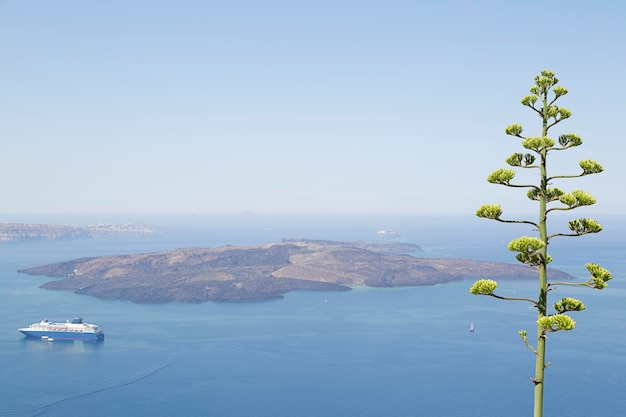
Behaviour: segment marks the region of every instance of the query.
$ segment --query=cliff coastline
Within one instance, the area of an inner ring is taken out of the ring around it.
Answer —
[[[112,224],[106,224],[100,223],[78,227],[64,225],[44,224],[16,223],[0,223],[0,241],[47,240],[60,240],[109,237],[151,236],[163,232],[159,227],[138,223]]]

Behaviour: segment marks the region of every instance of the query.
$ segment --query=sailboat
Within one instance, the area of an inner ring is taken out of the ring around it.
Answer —
[[[470,324],[470,332],[474,332],[474,324],[472,321]]]

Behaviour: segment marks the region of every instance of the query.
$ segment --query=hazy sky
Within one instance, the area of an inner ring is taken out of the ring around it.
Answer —
[[[2,146],[0,169],[0,214],[81,213],[236,213],[247,210],[258,213],[462,213],[470,215],[483,203],[502,203],[505,213],[535,209],[522,192],[486,183],[485,178],[513,152],[522,151],[517,139],[504,135],[504,128],[515,121],[524,125],[527,135],[539,135],[540,119],[519,103],[542,68],[552,69],[570,93],[558,102],[574,115],[553,129],[553,136],[573,132],[583,137],[583,147],[555,154],[552,173],[579,173],[578,160],[592,158],[605,165],[603,174],[555,184],[564,190],[584,189],[599,199],[592,213],[626,213],[624,125],[626,91],[626,3],[614,1],[486,1],[196,0],[118,0],[100,1],[0,0],[0,134]]]

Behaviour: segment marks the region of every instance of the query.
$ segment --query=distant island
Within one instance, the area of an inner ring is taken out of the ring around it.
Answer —
[[[18,223],[0,223],[0,241],[46,240],[62,240],[88,238],[111,237],[150,236],[163,232],[161,228],[140,223],[110,224],[99,223],[80,227],[61,225]]]
[[[374,287],[425,286],[477,278],[518,279],[536,279],[536,271],[530,266],[463,259],[441,259],[419,258],[407,254],[421,251],[418,245],[397,243],[358,243],[296,239],[285,239],[281,242],[258,246],[224,246],[213,248],[186,248],[153,253],[85,258],[19,270],[20,273],[63,278],[45,283],[42,288],[54,290],[65,290],[107,299],[123,299],[138,303],[148,303],[226,301],[247,301],[282,298],[285,293],[299,290],[344,291],[358,285]],[[553,270],[552,275],[562,280],[574,278],[561,271]]]

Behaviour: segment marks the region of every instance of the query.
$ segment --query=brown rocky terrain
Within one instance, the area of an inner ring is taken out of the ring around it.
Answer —
[[[187,248],[154,253],[86,258],[25,269],[18,272],[62,278],[43,284],[44,289],[67,290],[103,298],[125,299],[140,303],[228,301],[239,301],[281,298],[287,292],[299,290],[349,290],[351,286],[362,285],[376,287],[415,286],[432,285],[468,279],[488,278],[499,279],[536,279],[536,270],[521,264],[511,264],[460,259],[433,259],[394,254],[377,244],[368,251],[367,244],[355,244],[351,246],[345,242],[287,240],[280,243],[249,247],[224,246],[215,248]],[[416,251],[417,245],[393,244],[395,251]],[[573,278],[560,271],[552,271],[553,276],[563,279]]]

